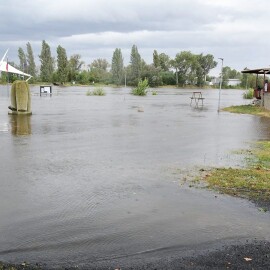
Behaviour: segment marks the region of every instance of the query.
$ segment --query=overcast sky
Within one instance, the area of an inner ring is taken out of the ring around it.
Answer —
[[[129,61],[131,48],[133,44],[137,45],[140,54],[147,63],[152,63],[152,56],[154,48],[160,53],[164,52],[172,58],[179,52],[187,49],[193,53],[213,54],[219,63],[218,67],[212,71],[213,75],[217,74],[220,67],[219,57],[224,58],[224,64],[240,71],[246,67],[253,68],[270,66],[269,52],[270,46],[270,0],[265,0],[71,0],[0,0],[0,54],[3,55],[6,49],[9,48],[9,60],[18,63],[18,47],[23,48],[26,52],[26,43],[31,42],[37,64],[40,65],[38,56],[41,51],[42,40],[46,41],[51,47],[52,56],[56,56],[56,49],[59,44],[66,49],[68,57],[79,53],[88,66],[96,58],[106,58],[110,63],[114,49],[120,47],[127,65]]]

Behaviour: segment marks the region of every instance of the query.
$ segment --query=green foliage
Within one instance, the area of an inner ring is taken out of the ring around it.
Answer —
[[[157,92],[156,91],[152,91],[152,95],[157,95]]]
[[[105,96],[106,94],[106,93],[102,87],[95,87],[94,90],[90,91],[89,89],[86,93],[87,96]]]
[[[242,74],[241,75],[241,87],[245,89],[247,88],[251,88],[255,89],[258,83],[258,86],[263,87],[264,83],[264,77],[262,76],[258,76],[258,82],[257,80],[257,76],[255,74],[251,74],[246,73]],[[269,81],[269,79],[266,75],[266,79],[268,79]]]
[[[57,69],[58,81],[63,84],[67,82],[68,74],[68,63],[66,51],[64,48],[59,45],[57,48]]]
[[[116,85],[120,85],[122,83],[124,72],[124,67],[123,58],[122,56],[121,49],[116,48],[113,54],[112,61],[111,69],[112,75],[112,80]]]
[[[75,54],[71,56],[68,65],[69,65],[68,72],[68,79],[71,83],[73,81],[77,81],[76,75],[77,76],[81,68],[81,67],[84,63],[85,62],[81,61],[81,56],[79,54]]]
[[[241,79],[241,75],[242,76],[240,72],[239,72],[234,69],[229,68],[231,67],[226,66],[224,68],[223,66],[222,75],[222,83],[224,87],[229,86],[228,84],[228,80],[231,79]]]
[[[85,70],[81,71],[81,72],[76,74],[75,79],[75,80],[81,84],[86,85],[93,81],[94,80],[90,80],[90,76],[89,72],[88,72]]]
[[[159,54],[159,63],[162,71],[169,71],[170,65],[170,57],[164,53],[160,53],[162,54]]]
[[[175,85],[176,83],[176,78],[175,74],[171,71],[163,71],[165,72],[161,72],[160,74],[162,81],[163,85]]]
[[[250,88],[251,89],[246,90],[243,94],[243,98],[246,99],[253,99],[254,94],[254,90]]]
[[[141,57],[139,53],[136,45],[133,45],[132,47],[130,59],[130,76],[129,81],[131,85],[136,85],[139,81],[141,77],[142,67],[142,61]]]
[[[18,50],[18,55],[20,63],[19,66],[20,70],[27,73],[26,71],[27,69],[27,64],[26,57],[24,51],[20,46]]]
[[[196,55],[197,60],[198,64],[196,66],[197,84],[196,82],[197,86],[204,86],[206,77],[210,71],[212,69],[216,67],[218,62],[214,61],[214,56],[209,54],[208,54],[204,56],[203,54],[198,54],[200,55]]]
[[[46,82],[52,82],[52,77],[54,69],[53,65],[54,63],[54,61],[51,55],[51,53],[50,46],[45,42],[47,41],[43,40],[42,45],[41,53],[39,56],[41,64],[40,71],[40,75],[41,81]]]
[[[196,73],[196,69],[198,65],[197,59],[196,56],[189,51],[181,51],[183,52],[177,54],[175,58],[174,64],[176,69],[177,69],[178,79],[178,83],[183,86],[189,84],[195,84]]]
[[[162,85],[162,77],[160,76],[161,72],[161,68],[159,67],[156,68],[152,63],[152,65],[148,65],[146,63],[143,67],[142,73],[142,77],[148,79],[148,83],[150,87],[157,87],[161,85]]]
[[[111,73],[107,71],[109,64],[106,59],[99,59],[101,58],[94,60],[90,65],[90,69],[89,76],[90,82],[98,83],[102,83],[109,84],[111,80]]]
[[[154,50],[153,55],[153,64],[155,68],[161,67],[160,66],[159,56],[156,50]]]
[[[104,59],[99,58],[95,60],[90,64],[90,68],[95,68],[100,69],[106,71],[108,69],[109,65],[108,61],[105,59]]]
[[[149,87],[148,84],[148,80],[146,79],[142,80],[144,81],[140,80],[139,79],[138,86],[132,90],[132,93],[133,95],[144,96],[147,94],[147,88]]]
[[[36,67],[34,56],[31,44],[29,42],[26,44],[27,50],[26,58],[27,62],[27,65],[28,69],[27,70],[29,74],[33,76],[33,78],[31,78],[31,81],[35,81],[37,76],[37,72]]]

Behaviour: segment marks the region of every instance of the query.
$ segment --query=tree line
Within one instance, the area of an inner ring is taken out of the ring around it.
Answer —
[[[56,50],[57,55],[56,60],[52,55],[49,44],[43,39],[40,55],[38,55],[40,62],[40,67],[38,70],[31,45],[28,41],[26,45],[26,53],[21,46],[18,50],[19,65],[12,63],[17,68],[33,76],[30,82],[40,82],[66,84],[74,82],[78,84],[86,84],[97,83],[133,86],[137,85],[140,80],[147,78],[148,82],[151,87],[156,87],[164,85],[175,85],[184,87],[188,85],[202,87],[212,79],[209,75],[210,70],[216,67],[218,63],[214,60],[214,56],[210,54],[194,54],[189,51],[182,51],[176,54],[175,58],[171,59],[166,53],[158,53],[156,49],[153,52],[153,63],[147,64],[141,56],[136,45],[131,46],[130,60],[128,65],[124,67],[124,59],[120,48],[116,48],[113,53],[111,63],[105,59],[101,58],[96,59],[85,68],[81,68],[86,64],[81,59],[81,55],[77,54],[71,55],[68,59],[66,49],[59,45]],[[252,87],[254,83],[254,77],[243,74],[229,67],[223,67],[223,87],[228,83],[228,79],[240,79],[242,87]],[[10,81],[15,80],[17,76],[11,76]]]

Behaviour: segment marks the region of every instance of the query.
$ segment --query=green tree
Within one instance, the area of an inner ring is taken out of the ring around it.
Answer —
[[[104,70],[105,72],[108,69],[109,65],[108,61],[105,59],[97,58],[99,59],[94,60],[90,65],[91,68],[95,68]]]
[[[124,66],[122,54],[121,49],[116,48],[113,54],[111,68],[112,75],[112,79],[115,84],[120,85],[123,79],[124,70]]]
[[[51,55],[51,52],[50,47],[46,42],[44,39],[42,42],[42,46],[41,53],[39,56],[41,64],[40,71],[40,76],[42,81],[45,82],[52,82],[52,78],[54,69],[54,61]]]
[[[211,69],[215,68],[217,65],[217,63],[218,62],[214,61],[214,56],[210,54],[208,54],[204,56],[203,54],[196,55],[198,63],[197,70],[197,84],[198,86],[202,86],[205,84],[206,78]]]
[[[228,86],[228,80],[231,79],[241,79],[242,76],[241,73],[234,69],[232,69],[228,66],[224,66],[226,67],[223,67],[222,72],[222,82],[224,86]]]
[[[84,85],[91,83],[89,82],[94,80],[91,80],[90,75],[90,73],[88,71],[84,70],[82,71],[77,74],[76,75],[76,79],[75,77],[76,81],[77,81],[82,84],[86,84]]]
[[[161,74],[161,68],[159,67],[155,67],[154,64],[150,64],[150,65],[145,64],[143,67],[142,73],[142,77],[147,79],[150,87],[157,87],[161,85],[162,85],[162,78],[160,74]]]
[[[71,56],[69,62],[69,69],[68,80],[71,81],[76,81],[76,78],[81,68],[84,63],[85,62],[81,61],[81,56],[79,54],[75,54]]]
[[[173,60],[173,64],[177,70],[178,79],[178,83],[182,85],[183,86],[186,84],[195,84],[196,80],[196,71],[198,64],[196,56],[189,51],[181,51],[183,52],[177,54],[174,61]]]
[[[162,71],[160,74],[162,80],[162,84],[165,85],[175,85],[176,83],[176,79],[175,75],[173,71]]]
[[[155,68],[161,67],[160,66],[159,56],[156,50],[154,50],[153,55],[153,64]]]
[[[18,50],[18,55],[20,64],[19,65],[19,69],[23,71],[23,72],[27,72],[27,62],[26,57],[24,51],[20,46]]]
[[[163,71],[169,71],[170,66],[171,68],[170,63],[170,57],[164,53],[160,53],[162,54],[159,54],[159,62],[160,66]]]
[[[26,44],[27,52],[26,57],[28,68],[28,73],[33,76],[33,80],[35,80],[37,75],[36,66],[34,58],[34,56],[31,44],[29,42]]]
[[[90,81],[95,82],[99,82],[107,84],[109,83],[111,75],[110,72],[107,71],[109,67],[109,64],[107,60],[99,58],[99,59],[94,60],[89,66],[90,67],[90,71],[89,78],[90,76]]]
[[[57,48],[57,70],[58,80],[63,84],[67,82],[68,76],[68,63],[66,51],[64,48],[59,45]]]
[[[141,57],[139,53],[136,45],[133,45],[131,50],[130,63],[130,73],[131,71],[130,77],[131,75],[130,80],[129,80],[132,85],[137,85],[141,77],[142,67],[142,61]]]

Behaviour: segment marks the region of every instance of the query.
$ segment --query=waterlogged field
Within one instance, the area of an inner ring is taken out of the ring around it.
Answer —
[[[243,158],[231,154],[238,149],[248,149],[250,142],[269,139],[270,120],[262,117],[218,112],[218,90],[203,90],[204,107],[189,106],[192,90],[176,89],[155,89],[156,96],[149,93],[144,97],[130,95],[130,89],[104,88],[106,95],[102,96],[87,95],[87,91],[92,91],[91,87],[53,88],[53,95],[39,97],[39,87],[32,87],[32,117],[9,117],[7,108],[9,104],[8,89],[4,86],[0,86],[0,171],[0,261],[19,262],[45,262],[49,265],[106,265],[112,260],[128,261],[132,263],[143,258],[147,261],[180,252],[188,254],[196,250],[213,249],[218,245],[255,239],[270,240],[269,214],[261,212],[249,201],[215,193],[209,190],[192,188],[181,184],[184,176],[179,171],[208,166],[243,166]],[[223,90],[221,97],[221,107],[243,104],[242,91]]]

